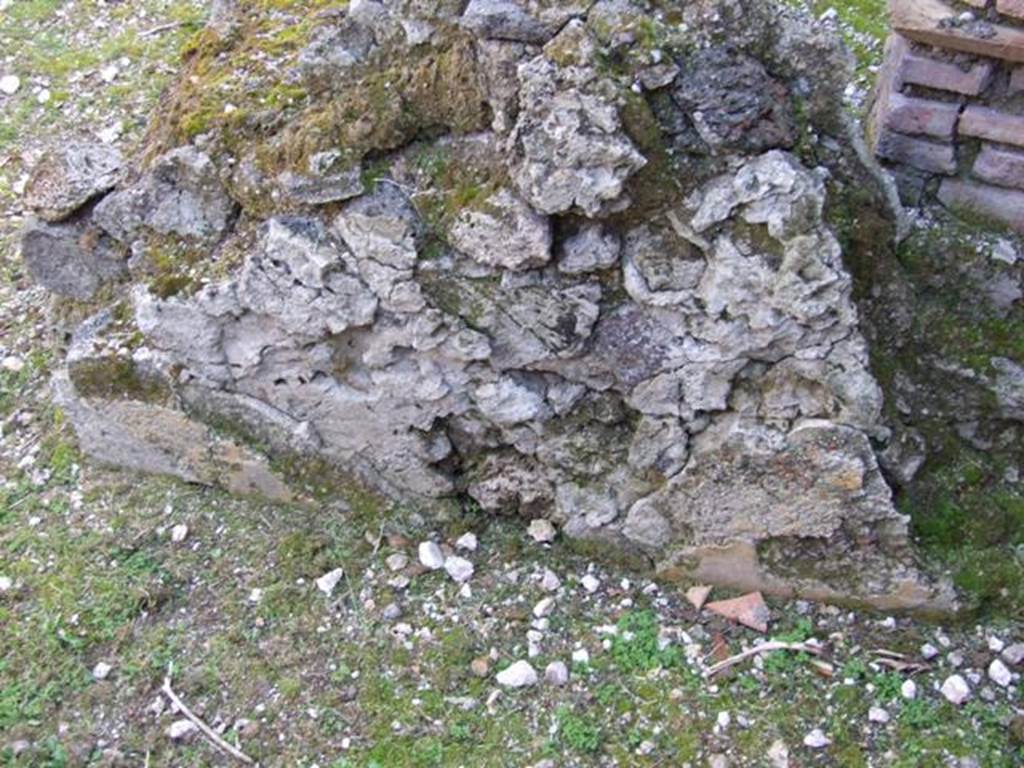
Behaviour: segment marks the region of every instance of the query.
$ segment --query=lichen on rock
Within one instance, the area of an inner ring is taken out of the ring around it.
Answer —
[[[863,160],[836,141],[815,169],[793,152],[803,130],[835,131],[841,106],[827,88],[807,87],[826,60],[843,66],[835,43],[808,32],[800,56],[791,55],[806,22],[761,0],[745,3],[757,18],[775,18],[784,31],[738,29],[734,13],[679,3],[618,0],[566,4],[519,0],[461,3],[369,0],[358,3],[318,3],[315,14],[292,10],[296,31],[285,38],[282,17],[267,10],[237,10],[202,35],[165,109],[155,117],[145,158],[119,186],[79,212],[80,222],[132,250],[128,279],[90,267],[79,281],[119,281],[116,293],[132,312],[116,332],[133,338],[129,351],[70,354],[58,389],[86,450],[108,461],[203,482],[224,481],[281,496],[292,473],[275,473],[260,455],[288,456],[290,465],[330,466],[386,498],[441,515],[455,499],[497,513],[548,517],[573,539],[617,550],[668,575],[712,574],[722,582],[906,609],[946,605],[948,595],[917,568],[870,442],[886,433],[840,243],[824,221],[826,182],[842,185]],[[160,290],[151,279],[153,261],[175,286],[176,262],[152,253],[162,237],[189,249],[187,290]],[[205,74],[241,103],[215,115],[194,80]],[[785,540],[820,551],[821,566],[794,568],[776,551]],[[276,41],[270,68],[253,50],[260,40]],[[1013,403],[1012,371],[1000,368],[999,391]],[[120,385],[95,386],[96,373],[106,365]],[[253,94],[294,92],[276,108]],[[810,102],[807,126],[795,121],[797,98]]]

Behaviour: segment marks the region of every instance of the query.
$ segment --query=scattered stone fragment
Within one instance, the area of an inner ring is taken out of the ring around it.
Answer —
[[[507,687],[516,688],[527,687],[535,685],[538,681],[538,676],[535,670],[527,661],[519,660],[514,663],[510,666],[497,674],[496,679],[499,684]]]
[[[1005,643],[999,638],[993,635],[987,638],[988,649],[995,653],[1001,652],[1005,647]]]
[[[391,602],[382,611],[382,618],[387,621],[394,621],[402,616],[402,609],[397,603]]]
[[[1015,643],[1006,647],[1002,653],[1002,657],[1006,662],[1012,666],[1018,666],[1024,663],[1024,643]]]
[[[705,606],[708,610],[762,633],[767,632],[770,613],[760,592],[754,592],[737,598],[709,603]]]
[[[474,566],[470,561],[458,556],[453,555],[445,559],[444,564],[444,568],[450,577],[455,581],[461,584],[466,582],[473,576],[474,570]]]
[[[422,565],[430,570],[438,570],[444,567],[445,563],[445,557],[440,547],[437,543],[430,541],[426,541],[419,544],[418,549],[418,554],[419,560]]]
[[[769,748],[767,754],[770,764],[772,768],[789,768],[790,764],[789,759],[789,750],[786,744],[780,740],[775,740]]]
[[[474,659],[470,665],[471,672],[478,678],[485,678],[489,674],[490,666],[490,661],[485,655]]]
[[[561,661],[555,661],[548,664],[544,672],[545,681],[549,684],[557,686],[563,686],[568,682],[569,676],[569,672],[565,663]]]
[[[883,708],[876,706],[869,707],[868,718],[870,722],[882,724],[889,722],[890,716],[888,712]]]
[[[21,358],[12,355],[4,357],[2,361],[0,361],[0,366],[5,370],[14,373],[20,373],[24,368],[25,363]]]
[[[478,538],[473,532],[467,532],[458,538],[455,543],[456,548],[466,551],[475,551],[478,546]]]
[[[589,652],[584,648],[574,649],[571,656],[573,663],[588,664],[590,660]]]
[[[0,594],[5,593],[11,590],[13,586],[13,582],[11,578],[6,576],[0,576]]]
[[[393,572],[401,571],[403,569],[408,565],[409,559],[405,553],[400,552],[391,554],[385,559],[385,563],[389,570]]]
[[[532,610],[533,615],[537,618],[542,618],[549,615],[553,610],[555,603],[554,597],[545,597],[536,603]]]
[[[929,661],[937,657],[940,652],[935,646],[927,642],[926,644],[922,645],[920,651],[922,658]]]
[[[189,529],[186,524],[177,524],[171,528],[171,541],[174,543],[179,543],[184,542],[188,535]]]
[[[700,585],[689,588],[686,593],[686,599],[699,611],[704,605],[712,590],[712,586]]]
[[[182,719],[174,722],[166,729],[166,734],[172,741],[180,741],[189,737],[198,730],[197,726],[191,721],[186,719]]]
[[[904,699],[911,700],[915,699],[917,694],[917,687],[915,681],[908,679],[901,684],[901,695]]]
[[[20,78],[15,75],[5,75],[0,78],[0,92],[1,92],[7,95],[13,95],[20,89],[21,83]]]
[[[963,704],[970,696],[970,689],[965,679],[958,673],[947,678],[941,686],[940,691],[945,698],[950,702],[956,705]]]
[[[804,737],[803,741],[804,745],[812,749],[821,749],[829,746],[832,742],[821,729],[816,728],[811,731]]]
[[[112,670],[112,665],[106,662],[101,661],[95,665],[92,671],[92,676],[94,680],[101,681],[107,679]]]
[[[330,596],[345,574],[343,568],[335,568],[316,579],[316,585],[318,589],[326,595]]]
[[[1003,662],[997,658],[992,661],[988,668],[988,677],[996,684],[1004,688],[1008,686],[1012,680],[1012,674]]]
[[[545,591],[553,592],[558,590],[561,585],[561,581],[557,575],[550,569],[545,568],[540,584]]]
[[[730,712],[723,710],[718,713],[716,719],[716,723],[719,728],[723,730],[729,727],[732,721]]]
[[[581,584],[586,592],[593,594],[600,588],[601,583],[599,579],[591,574],[586,574],[581,580]]]
[[[545,543],[553,541],[557,534],[555,527],[549,520],[541,518],[537,518],[532,520],[528,528],[528,533],[534,541],[541,543]]]

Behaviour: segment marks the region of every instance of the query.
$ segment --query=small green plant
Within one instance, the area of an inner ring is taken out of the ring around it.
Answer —
[[[900,693],[903,682],[903,677],[894,672],[876,674],[872,680],[879,698],[884,701],[891,701],[900,697]]]
[[[938,709],[935,704],[923,699],[913,699],[905,702],[899,715],[899,722],[915,730],[925,730],[939,724]]]
[[[595,753],[599,751],[603,741],[603,737],[600,727],[589,718],[574,714],[568,706],[562,706],[556,712],[560,741],[571,750],[581,753]]]
[[[861,658],[852,658],[845,662],[840,670],[840,675],[841,679],[849,679],[858,680],[866,678],[868,673],[868,666]]]
[[[814,635],[814,629],[813,622],[808,618],[805,617],[798,620],[793,629],[775,636],[777,640],[790,643],[804,642]]]
[[[678,647],[671,646],[659,648],[658,625],[654,611],[643,610],[626,613],[617,623],[618,634],[613,638],[611,652],[617,668],[625,672],[645,672],[658,667],[671,667],[677,665],[681,659]]]

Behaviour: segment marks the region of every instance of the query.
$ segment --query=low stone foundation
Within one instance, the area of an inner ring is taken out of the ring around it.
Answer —
[[[971,11],[936,0],[890,0],[890,18],[894,31],[888,41],[870,122],[871,142],[876,154],[897,176],[903,198],[915,205],[924,197],[934,197],[948,207],[974,212],[1024,232],[1024,4],[1016,0],[970,0]]]

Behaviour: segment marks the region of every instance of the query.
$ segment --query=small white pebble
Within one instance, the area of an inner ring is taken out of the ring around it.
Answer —
[[[535,670],[527,661],[519,660],[497,674],[496,679],[499,684],[504,686],[513,688],[528,687],[534,685],[538,682],[538,676]]]
[[[600,580],[591,574],[587,574],[581,579],[581,583],[584,589],[589,593],[594,594],[600,587]]]
[[[95,665],[92,671],[92,677],[98,681],[105,680],[110,674],[112,670],[112,666],[108,663],[101,661]]]
[[[1003,662],[997,658],[992,661],[988,668],[988,677],[999,686],[1004,688],[1009,686],[1012,681],[1012,674]]]
[[[475,551],[478,546],[478,540],[476,535],[471,532],[467,532],[458,538],[455,543],[456,548],[467,551]]]
[[[452,579],[458,583],[462,584],[468,581],[473,575],[474,571],[474,567],[472,563],[464,558],[452,555],[444,560],[444,569]]]
[[[430,541],[426,541],[419,544],[418,549],[418,554],[420,562],[423,566],[431,570],[438,570],[444,567],[445,559],[440,547],[434,542]]]
[[[176,741],[183,740],[197,730],[197,726],[189,720],[182,719],[176,721],[169,726],[166,731],[166,735],[172,740]]]
[[[536,603],[532,610],[534,616],[539,619],[549,615],[554,608],[555,602],[554,598],[550,597],[545,597]]]
[[[20,89],[21,83],[20,78],[15,75],[6,75],[0,78],[0,92],[1,92],[7,95],[13,95]]]
[[[875,706],[871,706],[868,713],[868,718],[870,722],[883,724],[889,722],[890,716],[888,712],[883,708]]]
[[[187,538],[189,531],[187,524],[177,524],[171,528],[171,541],[174,543],[181,543]]]
[[[970,690],[966,681],[961,675],[952,675],[945,680],[940,689],[943,696],[950,702],[956,705],[964,703],[970,696]]]
[[[903,698],[909,700],[915,699],[917,694],[917,688],[916,684],[913,680],[909,679],[902,683],[900,691]]]
[[[803,742],[805,746],[814,749],[820,749],[830,745],[831,741],[822,730],[816,728],[811,731],[804,737]]]
[[[316,579],[316,585],[318,589],[326,595],[330,596],[345,574],[343,568],[337,568],[328,572]]]
[[[541,518],[536,518],[531,521],[527,531],[531,538],[538,543],[544,543],[553,541],[557,534],[555,527],[549,520]]]

